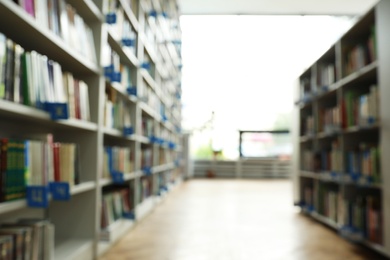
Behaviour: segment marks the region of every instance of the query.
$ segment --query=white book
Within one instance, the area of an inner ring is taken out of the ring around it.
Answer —
[[[80,80],[79,82],[80,98],[80,105],[81,119],[86,121],[90,121],[90,113],[89,102],[88,87],[86,83],[85,82]]]
[[[59,0],[59,8],[60,22],[60,26],[61,36],[66,43],[68,44],[70,43],[69,22],[67,12],[67,5],[65,1],[66,0]]]
[[[54,79],[55,97],[55,101],[61,103],[65,103],[67,102],[67,98],[64,86],[63,79],[63,75],[62,71],[61,66],[59,63],[55,62],[53,62],[53,71]]]
[[[68,101],[69,113],[69,117],[74,118],[76,118],[75,98],[75,92],[74,79],[72,74],[68,73],[64,73],[65,83],[64,83],[66,87],[67,91]]]
[[[16,44],[14,45],[15,49],[14,68],[14,89],[13,98],[15,103],[21,103],[21,95],[22,91],[21,86],[21,75],[22,77],[21,70],[22,72],[21,63],[21,55],[23,54],[24,50],[20,45]]]
[[[87,41],[89,46],[90,60],[95,63],[96,63],[96,54],[95,43],[92,30],[88,27],[87,29],[86,27],[86,31]]]
[[[43,231],[44,242],[43,245],[43,260],[54,260],[55,258],[55,242],[54,244],[55,238],[55,226],[51,223],[48,221],[47,221],[44,226]]]
[[[31,54],[31,67],[30,65],[31,71],[32,82],[31,87],[31,100],[35,107],[36,107],[41,100],[41,97],[39,85],[40,80],[39,79],[39,67],[40,69],[39,62],[39,55],[36,51],[32,51]]]
[[[41,26],[47,29],[49,28],[48,6],[48,1],[46,0],[40,0],[38,1],[34,1],[35,13],[36,20],[40,26]]]

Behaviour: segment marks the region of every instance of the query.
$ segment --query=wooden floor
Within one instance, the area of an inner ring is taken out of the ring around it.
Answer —
[[[292,183],[287,180],[193,180],[185,183],[172,193],[164,203],[159,206],[144,220],[140,223],[101,258],[102,260],[117,259],[152,260],[308,260],[356,260],[360,259],[379,260],[384,259],[379,255],[362,247],[352,244],[341,238],[332,230],[301,214],[293,207],[292,190]]]

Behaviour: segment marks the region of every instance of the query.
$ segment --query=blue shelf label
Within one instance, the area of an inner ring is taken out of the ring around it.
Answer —
[[[106,23],[111,24],[115,24],[117,20],[117,18],[116,13],[110,13],[106,14]]]
[[[157,139],[156,137],[152,135],[152,136],[149,137],[149,141],[152,143],[154,143],[158,140]]]
[[[356,182],[360,179],[360,174],[356,173],[351,173],[350,176],[353,181]]]
[[[111,76],[111,82],[121,82],[121,74],[120,72],[116,72],[114,71]]]
[[[123,131],[124,136],[129,136],[134,134],[134,130],[133,127],[125,127],[124,126]]]
[[[135,47],[135,39],[131,38],[123,38],[122,40],[122,44],[127,47]]]
[[[134,212],[124,212],[123,214],[123,218],[131,220],[135,220],[135,216]]]
[[[152,17],[156,18],[157,16],[157,11],[155,10],[153,10],[149,12],[149,16]]]
[[[124,174],[122,172],[118,172],[114,171],[112,173],[111,171],[111,176],[113,183],[117,184],[121,184],[125,182],[124,178]]]
[[[45,103],[44,104],[44,109],[50,114],[50,118],[53,120],[69,119],[68,107],[68,104],[66,103],[51,103],[47,102]]]
[[[69,183],[65,182],[51,182],[49,185],[53,200],[64,201],[69,201],[71,198],[70,187]]]
[[[375,118],[371,116],[369,118],[368,116],[367,122],[370,126],[371,125],[375,124]]]
[[[142,170],[143,170],[143,171],[146,176],[150,176],[152,173],[151,167],[147,166],[144,166]]]
[[[175,149],[176,148],[176,144],[172,142],[168,142],[170,143],[168,145],[170,149]]]
[[[167,13],[166,12],[162,12],[161,14],[164,18],[168,18],[169,17]]]
[[[114,65],[110,64],[112,65],[106,66],[104,68],[104,75],[110,82],[113,76],[112,75],[114,72]]]
[[[141,64],[141,68],[148,70],[150,70],[151,66],[149,62],[144,62]]]
[[[165,122],[169,119],[167,117],[164,113],[162,116],[162,121]]]
[[[30,207],[43,208],[47,208],[49,204],[49,188],[46,186],[27,186],[27,205]]]
[[[136,87],[128,87],[127,89],[127,93],[130,95],[138,96],[137,95],[137,91]]]

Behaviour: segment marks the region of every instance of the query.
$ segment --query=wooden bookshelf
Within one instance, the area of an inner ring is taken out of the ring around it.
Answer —
[[[390,3],[386,1],[381,1],[364,16],[306,70],[300,76],[297,84],[295,114],[297,118],[296,131],[294,172],[295,204],[299,206],[313,218],[339,231],[343,235],[385,255],[390,257],[390,207],[388,203],[390,199],[389,178],[390,163],[387,157],[390,153],[390,135],[386,125],[390,122],[389,107],[386,97],[390,96],[390,76],[388,72],[390,68],[390,50],[386,44],[390,39],[386,31],[390,23],[389,13]]]
[[[16,221],[21,218],[49,219],[55,230],[52,240],[55,245],[50,251],[55,259],[96,259],[157,206],[160,201],[182,180],[181,143],[181,101],[179,96],[181,76],[178,66],[181,62],[180,48],[176,48],[171,42],[180,40],[180,27],[168,26],[179,21],[179,11],[175,0],[134,0],[128,1],[116,0],[119,9],[112,10],[106,9],[110,0],[58,0],[68,8],[92,33],[88,50],[82,50],[63,35],[61,30],[56,32],[54,20],[43,27],[39,16],[34,17],[15,1],[0,1],[0,33],[29,53],[33,51],[60,65],[62,74],[69,73],[67,80],[74,79],[79,85],[82,80],[87,86],[87,92],[78,95],[76,113],[88,113],[81,108],[88,99],[89,118],[83,119],[77,114],[67,119],[53,119],[43,106],[23,105],[24,101],[8,100],[0,95],[0,120],[2,127],[0,138],[13,138],[46,142],[52,134],[53,142],[74,144],[77,149],[77,170],[77,183],[69,188],[69,200],[59,201],[50,193],[47,206],[32,208],[25,197],[17,200],[0,202],[0,223]],[[101,210],[104,203],[113,204],[122,199],[122,211],[108,213],[116,214],[113,223],[103,229],[102,221],[107,211]],[[142,117],[147,117],[153,126],[150,135],[144,135]],[[119,71],[121,76],[110,74],[107,65],[120,63]],[[142,167],[144,149],[150,149],[149,168]],[[114,12],[121,23],[107,24],[107,15]],[[102,176],[107,162],[115,161],[118,169],[109,164],[109,176]],[[141,94],[146,88],[151,93],[152,101]],[[102,233],[108,234],[109,240],[101,241]],[[76,38],[89,37],[81,34],[78,27]],[[150,20],[152,11],[156,11],[154,21]],[[145,62],[149,63],[151,69],[143,68]],[[118,154],[108,154],[116,147]],[[67,103],[70,96],[66,88]],[[0,87],[4,79],[0,75]],[[69,114],[72,105],[68,102]],[[113,158],[123,155],[127,158]],[[149,186],[144,188],[146,179]],[[58,23],[63,23],[61,16]],[[49,162],[47,167],[54,167]]]

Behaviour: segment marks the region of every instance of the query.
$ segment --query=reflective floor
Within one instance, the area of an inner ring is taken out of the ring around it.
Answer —
[[[117,259],[154,260],[256,260],[260,259],[271,260],[354,260],[366,259],[373,260],[380,260],[384,258],[370,250],[350,243],[338,236],[334,231],[303,215],[293,206],[292,185],[289,180],[193,180],[185,183],[176,190],[144,220],[139,224],[104,255],[100,260]]]

